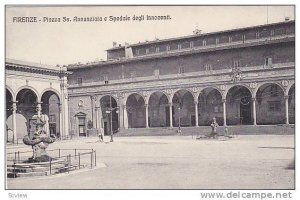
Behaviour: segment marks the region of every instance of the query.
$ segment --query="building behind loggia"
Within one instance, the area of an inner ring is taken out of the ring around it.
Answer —
[[[203,33],[199,30],[195,30],[192,35],[168,39],[140,42],[133,44],[119,45],[115,43],[112,48],[107,50],[107,60],[82,64],[67,65],[68,71],[73,72],[68,78],[69,111],[70,133],[76,136],[87,136],[89,130],[96,130],[103,126],[106,133],[118,129],[122,130],[135,128],[168,127],[200,127],[209,125],[215,116],[220,126],[237,126],[249,125],[255,127],[266,125],[295,124],[295,21],[286,20],[282,22],[208,33]]]

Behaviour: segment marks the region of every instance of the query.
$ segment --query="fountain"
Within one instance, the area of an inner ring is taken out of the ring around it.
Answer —
[[[58,158],[52,158],[47,154],[46,149],[49,144],[53,143],[56,139],[55,135],[51,135],[49,136],[44,128],[46,122],[41,115],[34,115],[30,121],[31,126],[34,132],[30,133],[23,138],[23,142],[24,144],[32,146],[33,153],[32,157],[31,157],[24,161],[18,160],[17,162],[15,159],[13,165],[8,165],[7,172],[8,177],[20,177],[37,176],[41,176],[54,174],[59,173],[66,171],[66,166],[70,165],[66,160]]]
[[[36,127],[36,132],[30,138],[30,135],[26,135],[23,139],[23,143],[27,145],[31,145],[33,150],[33,156],[27,160],[29,161],[27,162],[45,162],[50,161],[51,157],[47,154],[46,149],[50,143],[54,143],[56,139],[55,135],[52,135],[48,136],[46,131],[42,129],[46,123],[40,116],[33,117],[33,121],[34,120],[32,124]]]

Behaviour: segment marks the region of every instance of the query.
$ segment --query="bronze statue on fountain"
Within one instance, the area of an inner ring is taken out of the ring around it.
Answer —
[[[54,143],[56,139],[55,135],[52,135],[48,136],[46,131],[43,128],[47,122],[43,120],[40,114],[33,116],[33,121],[34,119],[33,125],[35,125],[36,129],[35,133],[31,135],[26,135],[23,139],[23,143],[27,145],[31,145],[33,150],[33,156],[27,160],[29,161],[27,162],[46,162],[50,161],[51,157],[47,154],[46,149],[50,143]]]

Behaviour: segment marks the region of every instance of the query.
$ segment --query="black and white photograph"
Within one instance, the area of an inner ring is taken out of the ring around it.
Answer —
[[[25,190],[240,190],[281,190],[273,198],[291,198],[289,190],[295,190],[295,5],[105,5],[5,5],[5,111],[4,116],[5,188],[10,191]],[[199,196],[200,200],[214,196]],[[246,198],[242,192],[240,198]]]

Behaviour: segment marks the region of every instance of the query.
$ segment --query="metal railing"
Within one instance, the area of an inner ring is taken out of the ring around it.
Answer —
[[[52,149],[47,151],[51,157],[48,162],[42,162],[36,164],[44,164],[49,166],[47,175],[51,175],[53,174],[67,172],[69,173],[71,170],[80,169],[87,167],[91,169],[97,166],[97,157],[95,149],[64,149],[58,148],[60,149]],[[16,177],[16,166],[19,164],[31,164],[25,161],[28,161],[28,157],[32,151],[18,151],[16,152],[7,153],[7,165],[13,167],[14,177]]]

